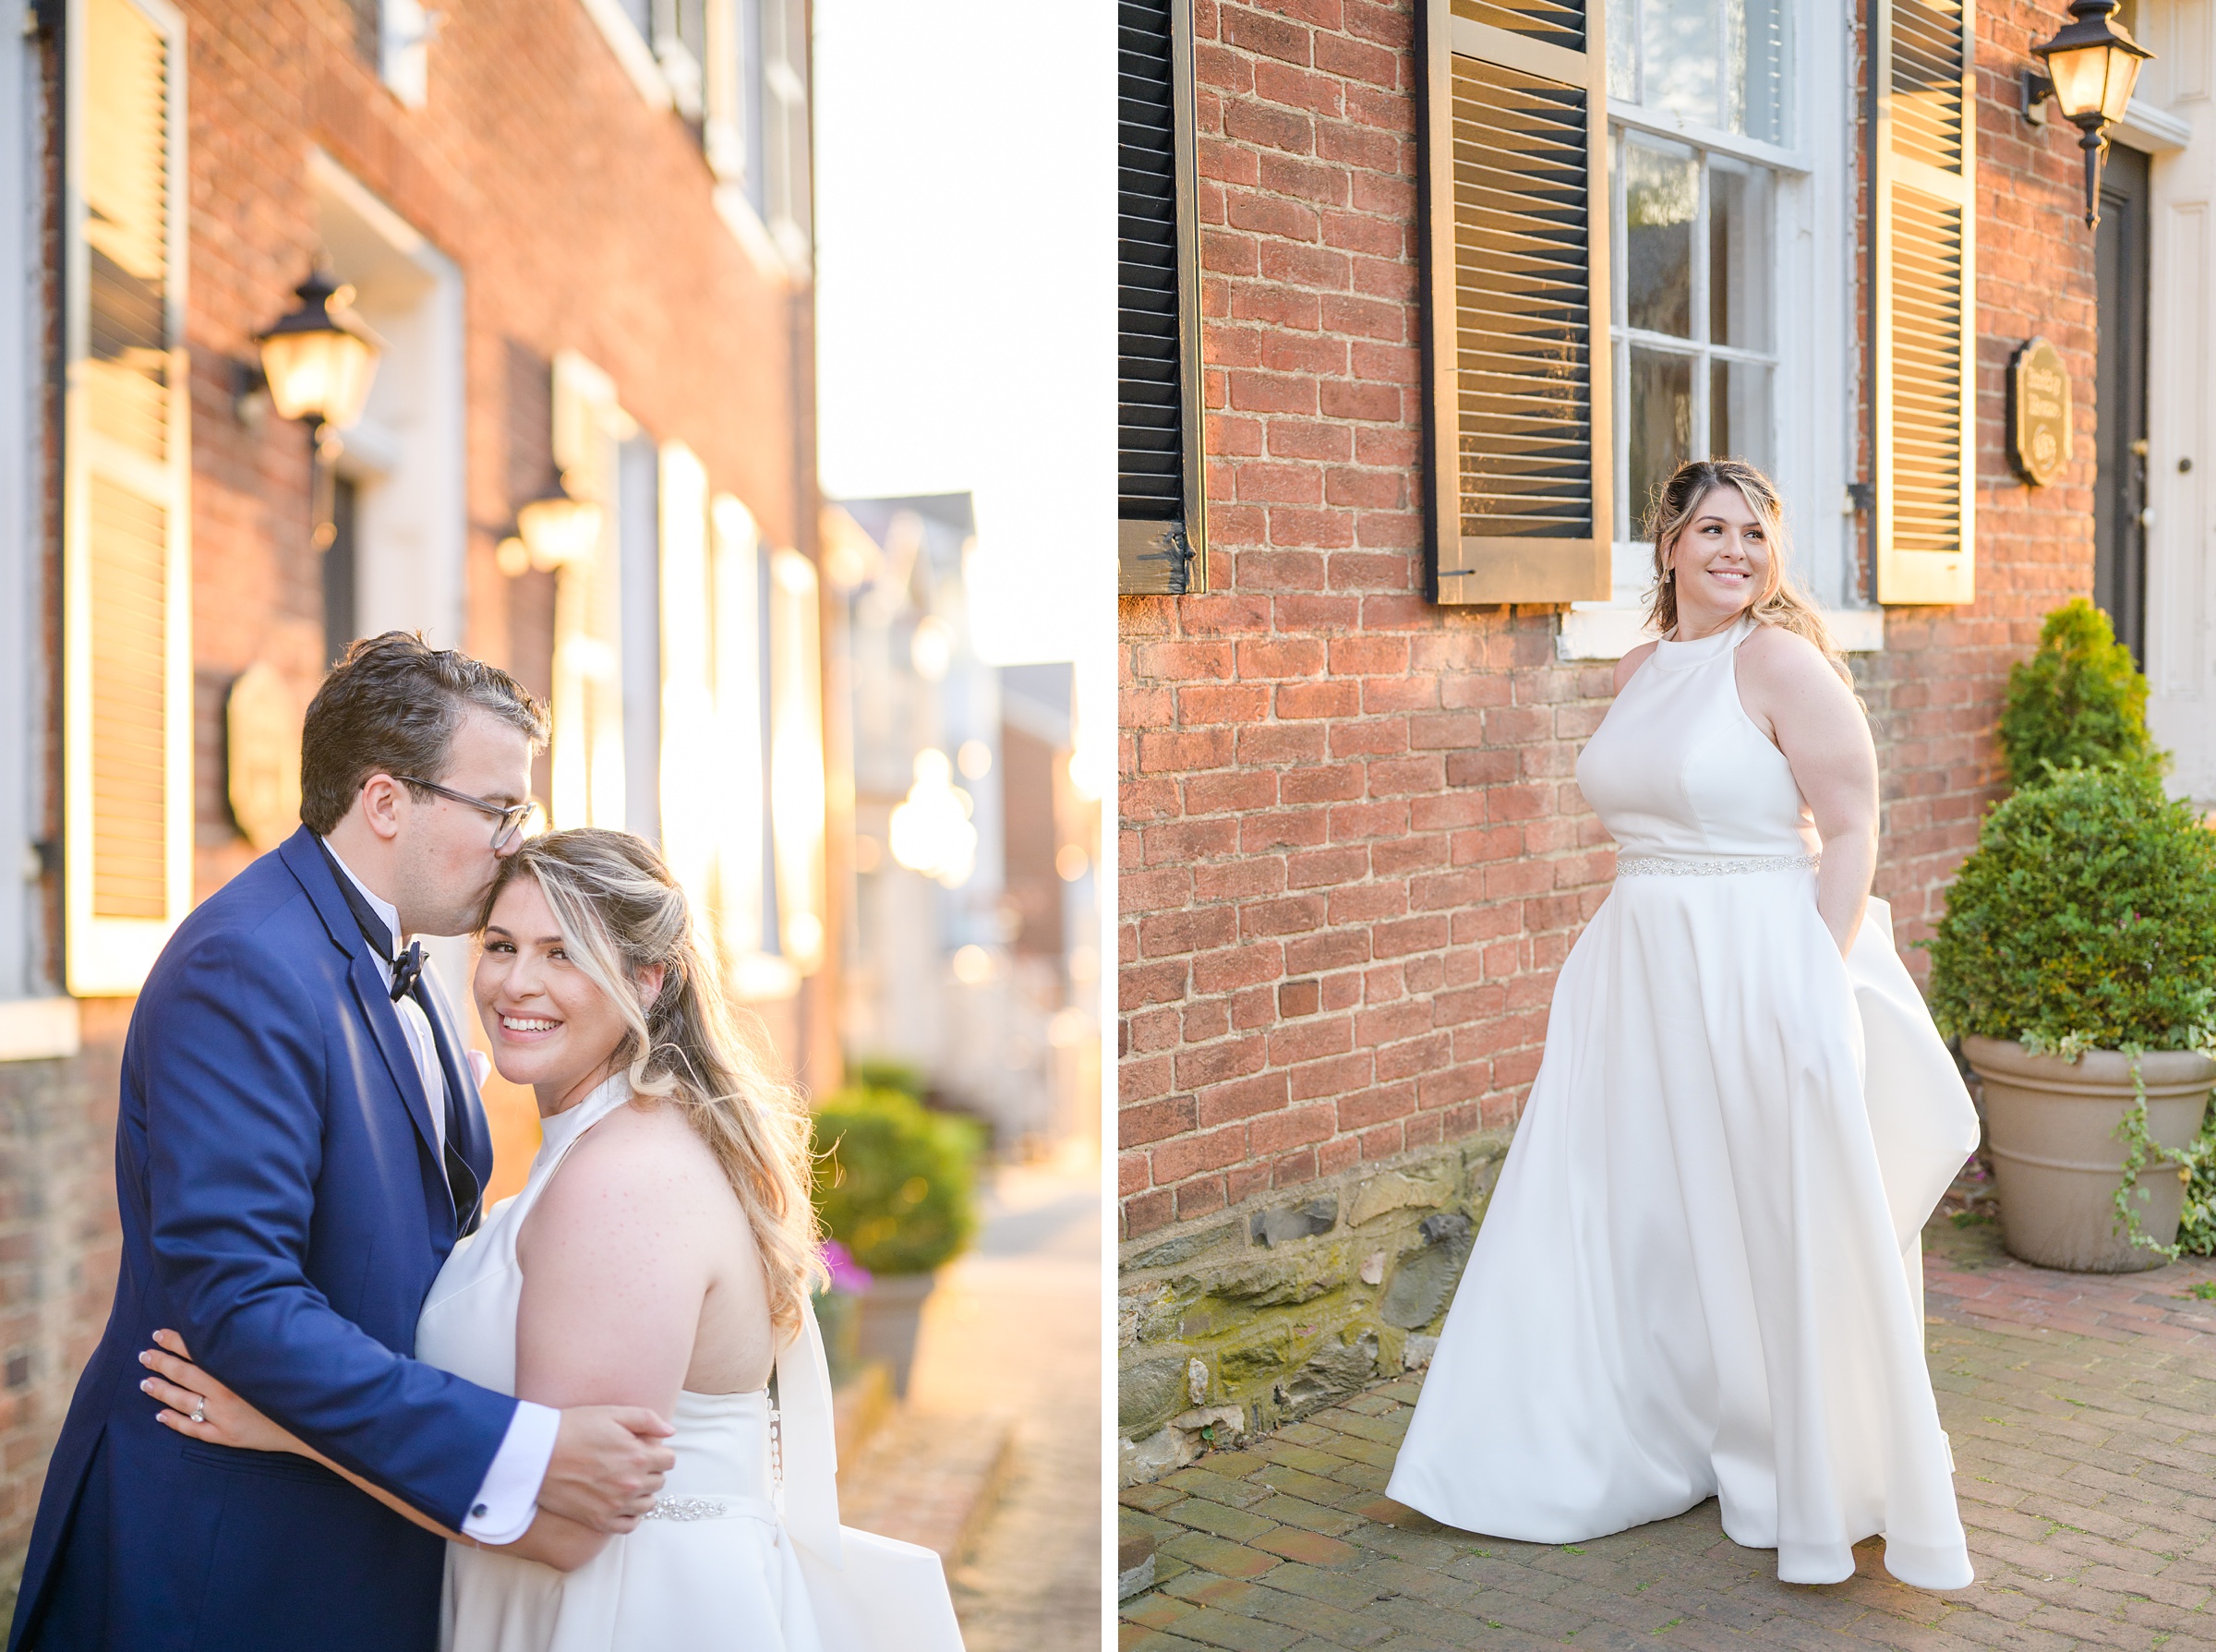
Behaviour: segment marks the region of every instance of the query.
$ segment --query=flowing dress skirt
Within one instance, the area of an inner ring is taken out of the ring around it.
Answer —
[[[1925,1588],[1963,1587],[1972,1580],[1922,1344],[1920,1226],[1978,1138],[1961,1080],[1892,946],[1888,910],[1874,900],[1850,959],[1842,960],[1816,912],[1810,870],[1620,879],[1564,963],[1549,1017],[1544,1060],[1462,1281],[1391,1483],[1391,1495],[1455,1527],[1537,1542],[1577,1541],[1681,1513],[1714,1494],[1735,1542],[1776,1550],[1781,1580],[1828,1584],[1852,1574],[1852,1544],[1882,1531],[1893,1575]]]

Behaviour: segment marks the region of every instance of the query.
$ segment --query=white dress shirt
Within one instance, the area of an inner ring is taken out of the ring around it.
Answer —
[[[463,1534],[486,1544],[503,1545],[520,1538],[530,1525],[556,1441],[560,1414],[554,1408],[519,1400],[509,1429],[461,1527]],[[409,994],[393,1004],[428,1103],[443,1180],[447,1092],[431,1023],[422,1006]],[[385,923],[396,949],[403,939],[396,908],[371,890],[325,839],[335,862]]]

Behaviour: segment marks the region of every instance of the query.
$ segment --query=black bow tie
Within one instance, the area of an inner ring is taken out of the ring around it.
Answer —
[[[391,976],[390,997],[395,1004],[413,992],[424,971],[426,961],[420,941],[412,941],[406,950],[394,957],[394,939],[388,927],[319,837],[316,843],[329,864],[340,892],[363,935],[382,960],[389,960]]]
[[[396,1003],[412,992],[422,974],[426,960],[420,941],[412,941],[407,949],[392,961],[391,1000]]]

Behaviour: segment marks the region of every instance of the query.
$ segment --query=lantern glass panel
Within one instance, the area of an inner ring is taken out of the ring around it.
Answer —
[[[603,521],[601,507],[594,501],[557,497],[532,500],[522,507],[517,516],[519,534],[528,549],[532,564],[544,571],[589,561],[598,549]]]
[[[2097,113],[2108,119],[2106,107],[2111,72],[2111,49],[2103,45],[2089,45],[2053,53],[2046,57],[2047,67],[2055,88],[2055,101],[2064,117],[2075,122]]]
[[[2111,125],[2119,122],[2124,118],[2136,84],[2142,60],[2132,53],[2112,48],[2109,53],[2110,61],[2102,104],[2102,118]]]
[[[335,428],[346,428],[357,421],[367,400],[376,364],[375,354],[364,340],[340,330],[277,333],[264,340],[260,352],[271,399],[280,416],[287,419],[319,418]]]

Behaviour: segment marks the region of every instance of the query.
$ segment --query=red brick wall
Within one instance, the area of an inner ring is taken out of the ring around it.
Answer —
[[[1555,971],[1607,886],[1611,851],[1571,778],[1575,751],[1607,708],[1608,667],[1557,663],[1548,610],[1441,609],[1422,599],[1412,8],[1364,0],[1196,3],[1211,587],[1200,597],[1123,599],[1121,1197],[1126,1238],[1263,1193],[1513,1120],[1536,1069]],[[1904,942],[1926,935],[1999,774],[1991,738],[2008,663],[2029,649],[2047,609],[2090,585],[2091,245],[2081,221],[2069,135],[2027,127],[2016,113],[2015,77],[2053,18],[2006,3],[1981,13],[1979,601],[1965,609],[1894,610],[1884,653],[1857,661],[1880,738],[1886,794],[1879,892],[1896,901]],[[2002,458],[2003,371],[2009,351],[2036,331],[2063,349],[2079,394],[2078,463],[2051,488],[2024,488]]]

